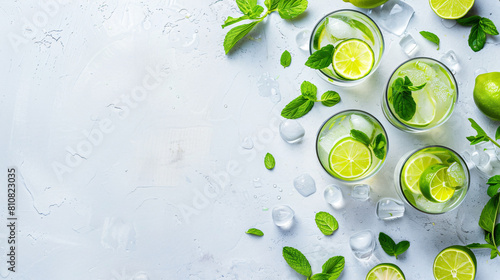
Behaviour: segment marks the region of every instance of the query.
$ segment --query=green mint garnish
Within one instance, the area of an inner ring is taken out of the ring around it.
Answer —
[[[341,99],[338,93],[334,91],[328,91],[324,93],[321,98],[321,102],[324,106],[331,107],[339,103]]]
[[[495,140],[488,136],[486,132],[478,125],[476,121],[475,121],[471,118],[467,119],[471,122],[471,126],[476,130],[477,134],[476,136],[471,136],[465,137],[471,142],[470,145],[474,145],[478,144],[482,142],[486,142],[490,141],[491,142],[499,148],[500,148],[500,144],[495,141],[499,139],[500,130],[500,126],[497,130],[496,133]]]
[[[305,256],[298,250],[294,248],[290,247],[284,247],[282,253],[285,260],[291,268],[295,270],[298,273],[307,277],[309,277],[312,275],[312,271],[311,266],[309,262]]]
[[[487,192],[487,194],[491,197],[492,197],[496,194],[497,194],[500,188],[500,175],[495,175],[488,180],[487,185],[489,186]]]
[[[360,142],[366,145],[367,146],[369,146],[371,142],[369,137],[363,132],[359,130],[353,129],[350,132],[351,137]]]
[[[417,91],[425,87],[426,83],[418,86],[413,86],[413,84],[407,76],[405,76],[404,79],[400,77],[396,79],[392,86],[392,96],[393,106],[396,114],[403,120],[408,121],[412,119],[415,114],[416,110],[416,104],[412,96],[412,91]]]
[[[440,46],[440,40],[438,36],[431,32],[427,31],[421,31],[420,34],[426,39],[436,44],[437,44],[437,50],[439,50]]]
[[[269,170],[273,169],[275,166],[275,159],[272,154],[268,153],[267,152],[264,159],[265,167]]]
[[[333,58],[334,46],[330,44],[326,46],[325,46],[319,50],[310,55],[310,56],[306,62],[305,65],[313,69],[322,69],[327,67],[332,64]]]
[[[474,52],[478,52],[484,47],[486,40],[486,34],[493,35],[498,35],[499,33],[494,23],[490,19],[478,16],[470,16],[472,17],[457,19],[457,23],[458,23],[464,26],[472,26],[471,31],[468,39],[468,43],[470,47]]]
[[[265,234],[260,230],[255,228],[251,228],[245,232],[248,234],[259,236],[263,236]]]
[[[332,235],[334,231],[338,230],[338,223],[336,219],[330,214],[326,212],[318,212],[315,217],[315,221],[317,225],[321,232],[325,235]]]
[[[406,241],[402,241],[396,244],[393,239],[386,234],[382,232],[380,232],[379,237],[379,241],[382,248],[389,256],[395,256],[397,260],[399,254],[400,255],[405,252],[410,246],[410,242]]]
[[[289,103],[285,107],[281,112],[281,116],[288,119],[296,119],[301,117],[308,113],[313,107],[315,102],[321,101],[325,106],[332,106],[336,104],[340,101],[340,96],[335,92],[327,92],[323,94],[321,100],[317,100],[317,87],[313,84],[305,80],[301,85],[301,95],[296,98]]]
[[[482,228],[486,231],[485,240],[488,244],[492,245],[496,249],[491,251],[491,258],[493,258],[500,254],[498,247],[500,244],[500,233],[499,235],[500,228],[500,224],[497,224],[497,218],[499,213],[500,207],[500,193],[498,193],[490,199],[483,209],[480,216],[479,225]]]
[[[331,258],[324,263],[322,267],[322,273],[330,276],[329,280],[332,279],[337,279],[340,275],[343,270],[345,265],[345,261],[344,257],[340,256],[336,256]]]
[[[372,148],[375,155],[375,156],[381,160],[385,159],[387,142],[385,136],[381,133],[376,136],[374,141],[372,144]]]
[[[286,50],[282,53],[280,60],[281,65],[285,68],[289,66],[290,66],[292,58],[290,52]]]
[[[244,15],[237,18],[228,17],[222,26],[223,29],[228,26],[244,20],[249,20],[253,22],[240,25],[230,30],[226,35],[224,41],[224,48],[226,55],[235,46],[237,42],[246,36],[256,25],[264,20],[268,15],[277,10],[283,19],[292,19],[303,13],[307,9],[308,1],[306,0],[266,0],[264,3],[267,8],[267,12],[263,13],[265,8],[257,4],[257,0],[235,0],[239,9]]]

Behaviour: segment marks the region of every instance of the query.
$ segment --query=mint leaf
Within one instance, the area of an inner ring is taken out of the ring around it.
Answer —
[[[268,9],[269,10],[273,10],[277,9],[279,4],[280,0],[265,0],[265,4]]]
[[[255,21],[250,23],[237,26],[230,30],[226,35],[224,41],[224,49],[226,54],[228,54],[230,50],[234,47],[235,44],[249,33],[260,21]]]
[[[477,136],[479,137],[472,136],[468,136],[467,139],[471,142],[470,145],[475,145],[482,142],[486,142],[490,140],[489,139],[488,136]]]
[[[485,33],[491,35],[499,35],[499,33],[495,25],[490,19],[486,18],[482,17],[479,22],[480,26]]]
[[[330,275],[330,276],[329,280],[333,280],[338,278],[342,272],[344,268],[345,264],[345,258],[342,256],[336,256],[329,259],[323,264],[322,269],[322,273]]]
[[[268,153],[267,153],[264,160],[265,166],[268,170],[272,170],[275,166],[275,159],[272,154]]]
[[[381,133],[376,136],[374,141],[372,144],[373,151],[376,157],[382,160],[385,158],[386,153],[386,149],[387,141],[385,137],[382,133]]]
[[[321,97],[321,102],[324,106],[331,107],[337,104],[341,101],[341,99],[338,93],[334,91],[326,91]]]
[[[386,234],[382,232],[380,232],[379,237],[379,241],[383,250],[390,256],[395,256],[397,260],[398,255],[402,254],[403,253],[410,247],[410,243],[407,241],[402,241],[397,244],[395,243],[393,239]]]
[[[282,253],[285,260],[291,268],[295,270],[298,273],[307,277],[309,277],[312,275],[312,271],[310,263],[308,261],[304,255],[298,250],[294,248],[290,247],[284,247]]]
[[[289,66],[290,66],[292,58],[290,52],[286,50],[282,53],[280,60],[281,65],[285,68]]]
[[[438,36],[431,32],[427,31],[421,31],[420,34],[426,39],[436,44],[437,44],[437,50],[439,50],[440,40]]]
[[[253,8],[250,14],[249,15],[250,18],[253,19],[258,19],[264,10],[264,8],[262,6],[258,5],[254,7]]]
[[[252,10],[257,4],[257,0],[236,0],[236,3],[238,7],[243,14],[248,15],[252,12]]]
[[[317,92],[317,87],[313,84],[307,81],[304,81],[301,85],[301,90],[302,96],[306,97],[305,98],[314,102],[317,101],[317,96],[316,98]]]
[[[492,197],[496,194],[497,194],[500,188],[500,184],[495,184],[497,185],[490,185],[487,190],[487,192],[488,196]]]
[[[313,274],[315,275],[311,276],[310,280],[328,280],[330,279],[330,275],[325,273],[319,273],[317,274]]]
[[[330,44],[323,47],[319,50],[310,55],[308,59],[305,64],[307,66],[313,69],[322,69],[327,67],[332,64],[333,58],[334,46]]]
[[[224,28],[228,26],[241,21],[247,19],[249,19],[249,17],[248,15],[244,15],[244,16],[238,18],[234,18],[230,16],[226,19],[225,23],[222,26],[222,28]]]
[[[471,118],[468,118],[469,122],[470,121],[472,128],[476,130],[477,134],[477,136],[475,137],[482,136],[487,136],[486,132],[478,125],[476,121]]]
[[[281,116],[288,119],[296,119],[301,117],[305,115],[312,109],[314,105],[314,101],[309,100],[304,97],[303,95],[299,96],[288,104],[284,108],[281,113]]]
[[[263,236],[265,234],[260,230],[255,228],[251,228],[245,232],[248,234],[259,236]]]
[[[325,235],[332,235],[334,231],[338,230],[338,223],[336,219],[330,214],[326,212],[318,212],[315,217],[315,221],[317,225],[321,232]]]
[[[410,242],[405,240],[406,241],[402,241],[397,244],[396,245],[395,252],[395,256],[397,260],[397,256],[405,252],[410,246]]]
[[[475,15],[477,16],[473,16],[465,18],[461,18],[456,20],[460,25],[467,26],[472,26],[479,23],[481,18],[482,17]]]
[[[416,104],[411,94],[411,92],[406,91],[404,92],[398,92],[394,95],[393,96],[393,104],[396,114],[402,119],[406,121],[408,121],[412,119],[416,111]]]
[[[496,131],[495,136],[495,140],[499,140],[500,138],[500,126],[499,126]]]
[[[485,206],[482,211],[480,216],[479,225],[483,229],[488,232],[493,233],[496,224],[496,220],[499,212],[500,204],[500,193],[498,193],[490,199]]]
[[[474,25],[473,25],[469,36],[468,41],[470,47],[474,52],[478,52],[479,51],[484,47],[486,40],[486,34],[481,27],[479,23],[478,23]]]
[[[500,175],[496,175],[490,178],[489,179],[487,182],[488,185],[491,185],[500,184]]]
[[[286,19],[292,19],[303,13],[307,8],[308,4],[308,0],[280,0],[279,4],[278,5],[278,11],[281,18]]]
[[[351,137],[360,142],[366,145],[367,146],[369,146],[371,141],[370,142],[370,138],[363,132],[359,130],[352,129],[350,132]]]
[[[475,243],[471,243],[473,244],[469,244],[465,246],[469,248],[470,249],[475,249],[486,248],[494,250],[496,249],[493,245],[489,244],[483,244]]]
[[[412,91],[416,91],[420,90],[426,86],[426,83],[423,84],[418,86],[410,86],[406,87],[408,88],[408,90]]]

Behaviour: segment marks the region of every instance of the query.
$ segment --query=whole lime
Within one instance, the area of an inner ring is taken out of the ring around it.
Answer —
[[[500,72],[491,72],[489,73],[481,74],[476,77],[474,90],[473,93],[475,103],[479,110],[487,116],[496,121],[500,121]]]
[[[389,0],[342,0],[345,2],[349,2],[355,6],[361,8],[369,9],[377,7],[383,4]]]

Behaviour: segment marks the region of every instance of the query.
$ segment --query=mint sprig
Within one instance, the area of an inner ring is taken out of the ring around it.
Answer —
[[[351,137],[356,140],[366,145],[367,146],[371,147],[376,157],[380,159],[381,160],[383,160],[386,154],[386,149],[387,141],[385,137],[382,133],[380,133],[372,140],[363,132],[359,130],[352,129],[350,132]]]
[[[312,275],[312,271],[311,266],[309,262],[305,256],[298,250],[292,247],[283,247],[283,256],[285,260],[289,265],[293,269],[298,273],[307,277],[308,280],[334,280],[338,278],[341,274],[345,266],[345,258],[342,256],[336,256],[329,259],[323,264],[322,268],[322,272]]]
[[[334,231],[336,231],[337,230],[339,226],[337,220],[330,214],[326,212],[318,212],[315,217],[315,221],[317,226],[324,235],[332,235]]]
[[[321,102],[326,106],[330,107],[340,102],[340,96],[335,92],[331,91],[325,92],[322,96],[321,100],[317,100],[317,87],[313,84],[305,80],[301,85],[301,95],[296,98],[286,105],[282,111],[281,116],[288,119],[296,119],[301,117],[307,114],[313,107],[315,102]]]
[[[264,3],[267,9],[268,10],[264,13],[265,8],[257,4],[257,0],[236,0],[236,3],[239,9],[243,14],[242,16],[236,18],[229,16],[221,27],[223,28],[245,20],[250,20],[250,23],[243,24],[233,28],[226,34],[223,45],[226,54],[228,54],[232,48],[236,45],[236,43],[246,36],[257,24],[261,22],[270,14],[275,11],[278,11],[281,17],[288,20],[296,17],[304,12],[307,8],[308,4],[308,0],[266,0]]]
[[[435,34],[431,32],[427,31],[421,31],[420,34],[426,39],[436,44],[437,46],[437,50],[439,50],[440,46],[440,41],[439,37]]]
[[[492,197],[496,194],[497,194],[500,189],[500,175],[495,175],[488,180],[487,185],[488,185],[487,194],[491,197]]]
[[[316,51],[310,55],[305,64],[307,66],[313,69],[322,69],[327,67],[332,64],[333,60],[334,46],[330,44],[329,44]]]
[[[470,16],[472,17],[457,19],[457,23],[458,23],[464,26],[471,26],[471,31],[469,35],[468,42],[471,49],[475,52],[477,52],[484,48],[485,43],[487,35],[500,35],[494,23],[489,19],[484,17],[476,16]]]
[[[410,242],[406,241],[402,241],[396,244],[394,240],[389,236],[386,234],[382,232],[380,232],[379,237],[379,241],[382,248],[389,256],[393,256],[397,259],[399,255],[405,252],[410,246]]]
[[[491,142],[499,148],[500,148],[500,144],[495,141],[496,140],[500,139],[500,125],[496,131],[495,140],[487,135],[487,134],[479,125],[478,123],[471,118],[467,119],[470,121],[472,128],[476,129],[477,135],[475,136],[469,136],[465,138],[470,141],[470,145],[475,145],[483,142],[487,142],[489,141]]]
[[[405,76],[404,79],[400,77],[396,79],[391,87],[392,91],[392,96],[391,96],[395,112],[402,120],[408,121],[412,119],[416,112],[416,104],[412,96],[412,91],[417,91],[425,87],[426,83],[418,86],[413,86],[413,84],[407,76]]]
[[[285,50],[282,54],[280,60],[281,65],[285,68],[290,66],[292,58],[290,52],[287,50]]]
[[[262,236],[265,234],[260,230],[255,228],[251,228],[247,230],[246,233],[252,235],[258,236]]]
[[[273,155],[269,153],[268,152],[265,156],[264,160],[265,166],[268,170],[272,170],[275,166],[275,159]]]

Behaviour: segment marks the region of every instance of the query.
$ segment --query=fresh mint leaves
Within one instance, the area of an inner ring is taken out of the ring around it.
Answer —
[[[332,64],[333,59],[334,47],[334,46],[330,44],[325,46],[319,50],[310,55],[310,56],[306,62],[305,65],[313,69],[322,69],[327,67]]]
[[[375,155],[375,156],[381,160],[383,160],[386,154],[386,149],[387,141],[385,137],[382,133],[379,133],[373,140],[373,141],[363,132],[359,130],[352,129],[350,132],[351,137],[356,140],[372,148]]]
[[[275,159],[272,154],[268,153],[265,156],[264,160],[265,166],[268,170],[272,170],[275,166]]]
[[[366,145],[367,146],[369,146],[371,142],[370,138],[363,132],[359,130],[353,129],[350,132],[351,137],[360,142]]]
[[[309,262],[305,256],[298,250],[294,248],[290,247],[283,247],[283,256],[288,265],[298,273],[307,277],[308,280],[334,280],[338,278],[342,272],[345,266],[345,261],[344,257],[340,256],[336,256],[329,259],[323,264],[322,268],[322,272],[312,275],[312,271],[311,266]]]
[[[337,230],[339,226],[337,220],[330,214],[326,212],[318,212],[315,217],[315,220],[316,224],[320,230],[324,235],[332,235],[334,231],[336,231]]]
[[[301,85],[301,95],[296,98],[289,103],[285,107],[281,112],[281,116],[288,119],[296,119],[301,117],[308,113],[313,107],[315,102],[321,102],[326,106],[330,107],[340,102],[340,97],[338,93],[329,91],[324,93],[321,100],[317,100],[317,87],[313,84],[305,80]]]
[[[494,23],[489,19],[484,17],[476,16],[470,16],[472,17],[457,19],[457,23],[458,23],[464,26],[471,26],[471,31],[468,39],[468,43],[470,47],[474,52],[478,52],[484,47],[486,40],[486,34],[493,35],[500,35]]]
[[[410,242],[406,241],[402,241],[396,244],[394,240],[386,234],[382,232],[380,232],[379,237],[379,241],[382,248],[389,256],[395,256],[397,260],[399,254],[400,255],[405,252],[410,246]]]
[[[487,194],[491,197],[492,197],[496,194],[497,194],[500,189],[500,175],[495,175],[488,180],[487,185],[488,185]],[[500,232],[499,233],[500,235]]]
[[[412,96],[412,91],[417,91],[425,87],[426,83],[418,86],[413,86],[413,84],[407,76],[405,76],[404,79],[400,77],[396,79],[392,86],[392,100],[394,109],[396,114],[403,120],[408,121],[412,119],[416,112],[416,104]]]
[[[431,32],[427,31],[421,31],[420,34],[426,39],[436,44],[437,46],[437,50],[439,50],[440,46],[440,41],[439,37],[435,34]]]
[[[282,53],[280,60],[281,65],[285,68],[290,66],[292,58],[290,52],[286,50]]]
[[[262,236],[265,234],[260,230],[255,228],[251,228],[245,232],[248,234],[258,236]]]
[[[500,128],[499,126],[496,132],[495,140],[488,136],[486,132],[478,125],[476,121],[475,121],[471,118],[467,119],[470,121],[472,128],[476,129],[477,135],[475,136],[471,136],[465,137],[470,141],[470,145],[474,145],[478,144],[482,142],[486,142],[490,141],[499,148],[500,148],[500,144],[495,141],[499,139],[500,137]]]
[[[292,19],[303,13],[307,8],[308,4],[308,0],[266,0],[264,3],[267,9],[267,10],[264,14],[264,7],[257,5],[257,0],[236,0],[236,4],[243,15],[237,18],[229,16],[225,21],[221,28],[229,26],[244,20],[250,20],[250,23],[243,24],[233,28],[226,34],[223,45],[226,54],[228,54],[238,41],[245,37],[256,25],[264,20],[268,15],[277,10],[282,18],[287,20]]]

